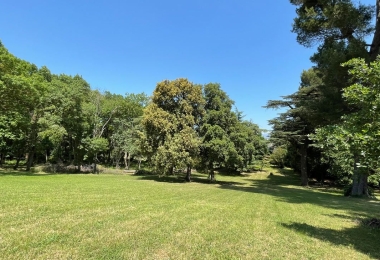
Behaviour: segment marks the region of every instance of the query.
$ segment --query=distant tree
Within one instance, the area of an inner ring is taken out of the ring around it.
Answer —
[[[238,170],[242,171],[247,168],[249,164],[253,162],[255,156],[259,157],[266,153],[266,145],[259,129],[258,126],[248,121],[243,121],[243,113],[235,108],[235,112],[231,110],[235,102],[221,89],[220,83],[209,83],[204,86],[204,93],[206,114],[203,119],[200,131],[202,142],[200,149],[200,162],[202,166],[209,174],[209,179],[213,181],[215,179],[214,170],[217,167],[224,167],[230,170]]]
[[[320,123],[318,120],[320,116],[318,112],[319,107],[314,104],[314,100],[319,98],[318,88],[322,82],[314,68],[303,72],[301,76],[301,83],[298,91],[293,94],[286,96],[284,96],[282,100],[271,100],[267,102],[266,108],[272,108],[274,109],[285,108],[289,109],[282,113],[278,117],[269,121],[269,123],[274,127],[270,137],[272,142],[278,147],[290,145],[293,149],[300,157],[301,185],[306,186],[308,185],[307,153],[310,142],[308,135],[313,132],[316,125]]]
[[[287,149],[283,147],[279,146],[280,147],[275,147],[273,151],[270,156],[270,163],[274,165],[275,165],[280,168],[284,168],[285,164],[285,162],[287,154]]]

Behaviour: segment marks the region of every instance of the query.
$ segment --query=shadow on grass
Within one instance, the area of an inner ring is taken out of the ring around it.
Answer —
[[[353,228],[349,228],[341,230],[336,230],[319,227],[312,226],[308,224],[304,223],[294,223],[288,224],[282,223],[281,225],[286,228],[299,233],[322,240],[323,241],[327,241],[338,246],[352,247],[356,250],[361,252],[374,259],[380,259],[380,253],[379,249],[377,245],[379,240],[380,234],[380,229],[376,229],[367,227],[359,224]],[[345,256],[340,256],[343,258]]]
[[[329,188],[308,188],[299,186],[299,176],[294,174],[284,175],[269,175],[264,179],[244,179],[247,181],[251,181],[251,186],[243,185],[221,186],[222,189],[229,189],[244,192],[248,192],[260,194],[264,194],[275,197],[279,201],[298,204],[307,203],[329,208],[349,210],[351,212],[355,212],[359,214],[366,214],[368,212],[368,203],[371,203],[372,211],[380,213],[380,203],[377,203],[377,200],[361,198],[356,198],[344,197],[343,194],[337,194],[336,189],[329,191]],[[372,204],[370,201],[376,202]]]
[[[344,197],[342,194],[338,194],[331,192],[326,188],[325,192],[321,192],[322,187],[318,189],[299,187],[299,176],[287,171],[286,175],[273,175],[269,174],[267,178],[254,180],[250,179],[244,179],[252,183],[248,186],[220,186],[220,188],[225,189],[261,194],[272,196],[278,201],[295,204],[310,204],[343,211],[347,214],[334,214],[329,216],[333,218],[342,218],[342,220],[349,220],[358,223],[355,227],[343,230],[335,230],[317,227],[304,223],[282,224],[284,227],[319,239],[328,241],[339,246],[352,246],[357,250],[373,258],[380,259],[380,252],[378,249],[376,241],[380,241],[380,229],[374,229],[363,225],[359,225],[360,220],[364,218],[380,218],[380,204],[378,201],[369,199]]]
[[[178,174],[178,175],[165,176],[151,175],[139,175],[139,179],[142,180],[147,180],[159,182],[176,183],[188,183],[185,179],[185,175]],[[226,185],[230,186],[231,185],[241,185],[241,183],[239,182],[223,181],[217,180],[213,182],[211,182],[207,179],[207,175],[196,174],[192,174],[191,182],[203,184],[217,184],[222,186]]]
[[[26,176],[37,177],[41,177],[51,175],[57,175],[57,173],[39,173],[31,172],[16,170],[8,171],[0,171],[0,177],[9,176]]]
[[[25,167],[19,167],[19,169],[18,170],[14,170],[12,166],[2,166],[4,167],[0,168],[0,177],[5,176],[36,176],[41,177],[51,175],[55,175],[58,173],[40,173],[33,171],[33,169],[30,171],[26,171]]]

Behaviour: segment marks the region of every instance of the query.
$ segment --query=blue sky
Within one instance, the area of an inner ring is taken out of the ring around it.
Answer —
[[[184,77],[195,83],[204,84],[211,82],[219,82],[222,88],[235,102],[238,109],[244,112],[246,120],[251,120],[264,129],[269,129],[267,122],[279,112],[262,108],[269,99],[278,99],[283,95],[291,94],[298,89],[301,71],[312,66],[309,59],[314,50],[299,45],[296,41],[296,35],[291,32],[292,21],[295,16],[295,8],[286,0],[279,1],[225,0],[163,0],[159,1],[75,0],[56,1],[48,0],[1,0],[0,5],[0,40],[11,53],[40,67],[45,65],[54,73],[59,74],[82,75],[94,89],[106,90],[119,94],[144,92],[151,95],[157,83],[166,79],[172,80],[180,77]]]

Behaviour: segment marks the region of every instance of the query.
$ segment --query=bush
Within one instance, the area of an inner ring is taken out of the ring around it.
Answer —
[[[379,174],[378,172],[374,174],[369,176],[368,179],[368,185],[372,187],[379,187],[380,185],[380,172]]]
[[[273,151],[271,155],[270,156],[270,163],[280,168],[284,168],[285,164],[285,160],[287,153],[287,149],[286,149],[282,147],[276,147]]]

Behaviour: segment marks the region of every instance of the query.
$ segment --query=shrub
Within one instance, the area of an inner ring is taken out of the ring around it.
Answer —
[[[287,154],[287,150],[285,148],[281,147],[276,147],[273,151],[271,155],[270,156],[270,163],[280,168],[284,168],[285,164],[285,159]]]

